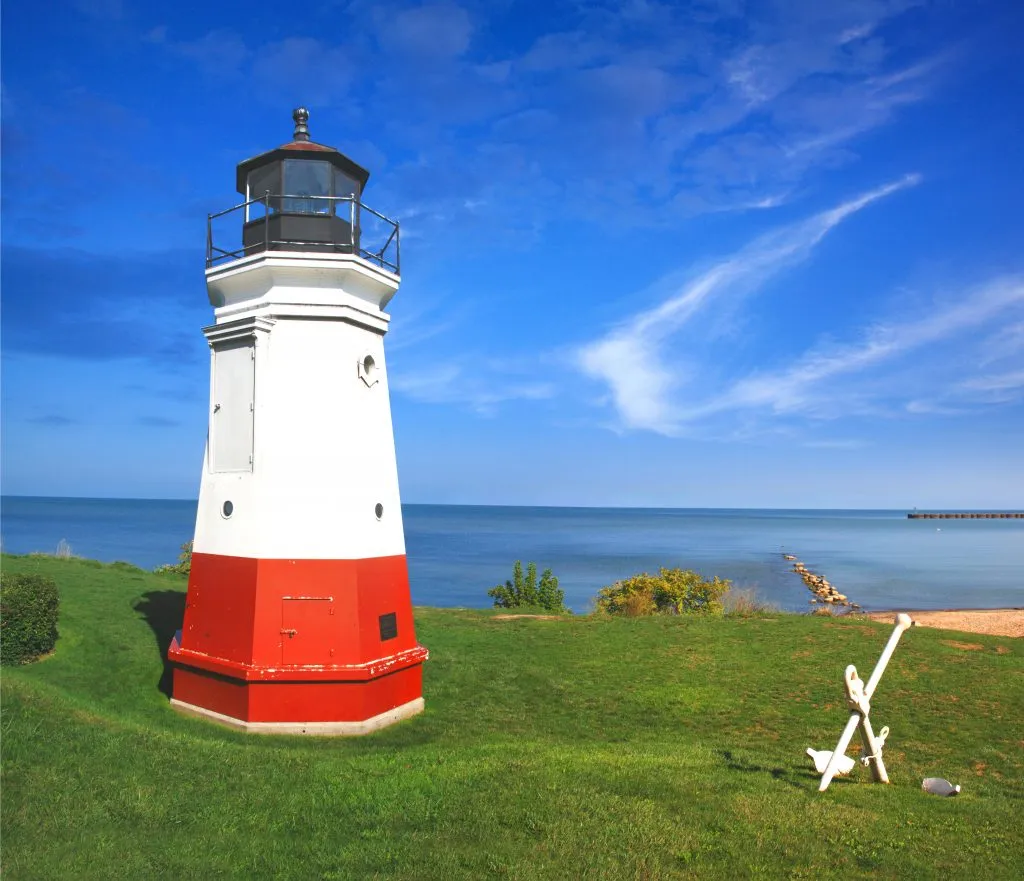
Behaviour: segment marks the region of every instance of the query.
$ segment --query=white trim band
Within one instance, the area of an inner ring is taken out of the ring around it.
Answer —
[[[247,733],[266,734],[323,736],[359,736],[374,732],[421,713],[426,705],[421,697],[366,720],[358,722],[248,722],[172,698],[170,704],[176,710],[185,714],[200,717]]]

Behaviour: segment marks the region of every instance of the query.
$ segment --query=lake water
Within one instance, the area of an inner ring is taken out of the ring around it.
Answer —
[[[664,566],[679,566],[731,579],[736,585],[755,589],[759,597],[788,610],[807,610],[810,595],[781,554],[792,553],[866,609],[914,608],[919,609],[1024,606],[1024,520],[908,520],[904,511],[553,508],[403,505],[413,602],[418,605],[483,607],[490,604],[485,591],[509,577],[515,558],[552,568],[574,611],[586,611],[597,590],[623,577]],[[53,552],[64,538],[76,555],[106,561],[123,560],[148,569],[176,560],[179,546],[193,535],[196,504],[190,501],[2,497],[0,507],[3,550],[10,553]]]

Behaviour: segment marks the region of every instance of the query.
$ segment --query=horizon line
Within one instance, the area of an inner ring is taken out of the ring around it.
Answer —
[[[608,505],[594,504],[556,504],[484,503],[402,501],[401,505],[442,507],[498,508],[548,509],[555,510],[599,510],[684,511],[702,510],[709,511],[876,511],[918,513],[1021,513],[1024,509],[993,507],[972,507],[956,506],[923,508],[919,506],[903,507],[844,507],[731,506],[697,505],[675,506],[623,504]],[[198,498],[166,497],[145,497],[41,495],[9,494],[1,493],[0,499],[27,499],[59,501],[186,502],[198,505]]]

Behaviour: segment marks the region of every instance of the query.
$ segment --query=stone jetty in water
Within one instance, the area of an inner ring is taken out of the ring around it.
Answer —
[[[919,512],[915,511],[907,514],[907,519],[1024,519],[1024,512]]]
[[[792,554],[783,554],[784,559],[793,563],[792,570],[797,573],[814,596],[810,601],[811,604],[822,604],[848,608],[856,611],[861,608],[858,604],[850,601],[847,595],[842,593],[822,575],[812,572]]]

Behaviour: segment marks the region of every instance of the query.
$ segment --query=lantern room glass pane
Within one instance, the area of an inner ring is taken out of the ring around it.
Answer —
[[[262,199],[268,191],[271,195],[277,195],[281,193],[281,162],[275,162],[253,170],[247,176],[248,200],[255,200]],[[247,211],[247,220],[262,216],[265,212],[262,206],[250,205]],[[280,209],[279,200],[269,199],[269,207],[272,212]]]
[[[284,194],[291,198],[285,198],[283,210],[290,213],[313,214],[331,214],[332,199],[307,197],[331,197],[331,178],[332,166],[329,162],[287,159],[283,161],[284,171]]]
[[[335,168],[334,171],[334,195],[338,197],[358,197],[359,193],[359,187],[357,181]],[[339,208],[339,212],[344,210]]]

